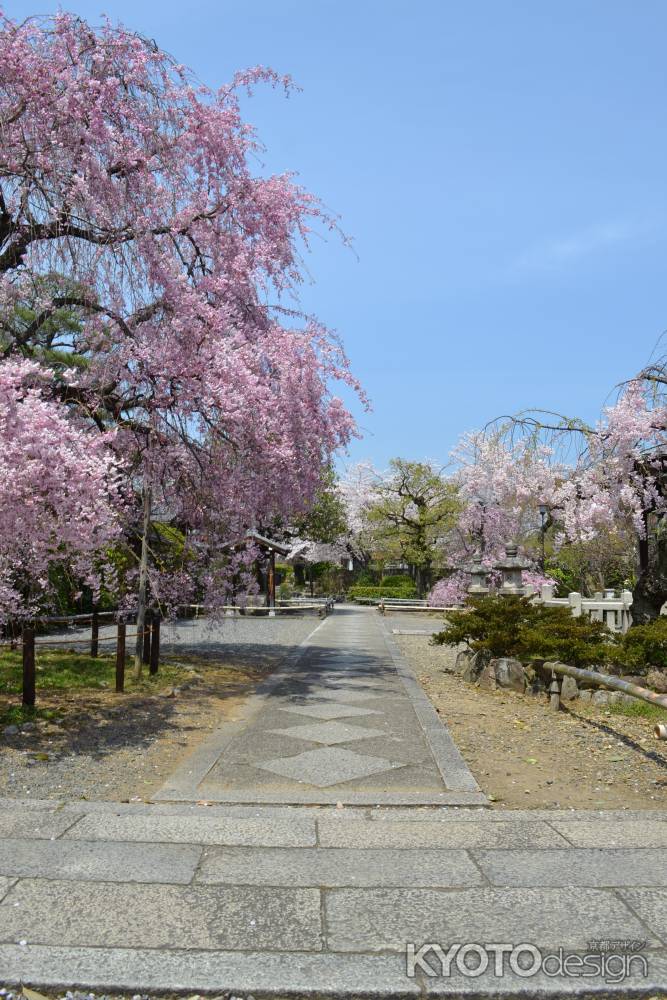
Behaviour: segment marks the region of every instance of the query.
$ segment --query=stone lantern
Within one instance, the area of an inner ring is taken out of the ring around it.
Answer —
[[[471,563],[463,568],[470,575],[470,582],[466,592],[473,596],[484,596],[489,593],[488,580],[488,573],[482,562],[482,557],[480,553],[476,553],[473,557]]]
[[[502,578],[502,584],[498,591],[500,596],[523,596],[523,587],[522,572],[530,567],[531,563],[519,557],[517,545],[512,543],[505,546],[505,557],[492,568],[500,571]]]

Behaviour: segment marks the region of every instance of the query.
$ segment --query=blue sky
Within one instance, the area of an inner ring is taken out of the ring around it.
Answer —
[[[292,75],[303,91],[286,100],[273,91],[262,92],[243,106],[266,144],[265,169],[298,171],[301,181],[342,217],[343,229],[354,238],[356,256],[335,241],[317,242],[308,263],[314,282],[304,289],[303,304],[340,333],[375,409],[361,417],[365,438],[352,446],[352,459],[368,457],[381,466],[392,456],[446,458],[458,435],[501,414],[536,405],[594,420],[613,386],[643,366],[667,324],[667,131],[665,127],[667,6],[662,0],[484,0],[192,0],[188,3],[73,0],[62,5],[97,23],[102,12],[152,37],[213,87],[229,79],[236,69],[261,63]],[[36,0],[39,6],[9,1],[5,10],[15,18],[55,10],[59,5]]]

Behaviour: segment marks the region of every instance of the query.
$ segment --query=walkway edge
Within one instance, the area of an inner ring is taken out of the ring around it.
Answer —
[[[453,792],[475,792],[481,797],[479,803],[489,805],[488,800],[481,790],[467,764],[454,742],[446,724],[438,714],[388,630],[386,624],[382,621],[381,626],[386,645],[397,672],[404,686],[446,787]]]

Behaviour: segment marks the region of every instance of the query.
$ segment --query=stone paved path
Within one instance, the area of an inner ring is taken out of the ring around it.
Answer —
[[[157,797],[162,800],[248,802],[378,804],[483,804],[487,802],[445,728],[385,630],[376,611],[345,606],[316,626],[280,671],[270,677],[248,702],[241,718],[225,725],[175,774]]]
[[[232,994],[243,997],[567,997],[656,996],[667,991],[667,813],[512,811],[447,804],[449,795],[484,802],[461,760],[372,612],[338,613],[320,627],[251,704],[232,732],[218,734],[204,755],[182,769],[162,794],[183,800],[154,804],[0,800],[0,983],[60,989],[76,986],[99,991]],[[496,975],[497,948],[481,975],[468,975],[456,949],[446,975],[431,948],[410,971],[405,948],[433,944],[447,950],[469,943],[468,965],[480,962],[480,946],[532,946],[521,954],[524,965],[565,948],[571,975],[553,974],[553,963],[529,976],[514,952],[501,957],[502,975]],[[600,942],[626,942],[641,958],[615,960],[595,975],[582,976],[582,955],[600,953]],[[228,801],[210,806],[184,801],[200,794]]]

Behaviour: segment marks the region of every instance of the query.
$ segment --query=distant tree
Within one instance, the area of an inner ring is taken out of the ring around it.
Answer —
[[[308,513],[303,517],[296,520],[292,532],[301,539],[317,543],[333,545],[341,540],[349,531],[345,501],[341,492],[338,478],[333,468],[329,467],[324,471],[322,484]]]
[[[407,564],[417,585],[418,592],[422,595],[431,587],[434,567],[441,542],[454,525],[459,508],[456,485],[431,463],[396,458],[391,460],[389,470],[381,475],[377,475],[371,489],[364,516],[366,524],[372,533],[375,549],[386,559],[394,557]]]

